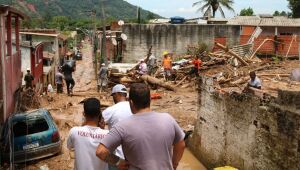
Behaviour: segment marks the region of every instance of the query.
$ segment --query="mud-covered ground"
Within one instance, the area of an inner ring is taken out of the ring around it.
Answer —
[[[22,167],[26,169],[39,169],[44,167],[55,170],[62,170],[73,169],[74,165],[74,155],[66,147],[66,141],[71,127],[81,125],[83,108],[79,102],[88,97],[96,97],[100,99],[102,103],[114,104],[110,96],[110,89],[106,92],[98,93],[96,87],[95,75],[92,60],[92,54],[89,46],[85,46],[82,51],[83,53],[83,60],[77,62],[76,70],[74,74],[74,77],[76,84],[74,88],[74,95],[71,97],[66,95],[66,90],[64,87],[64,94],[51,94],[53,101],[48,101],[46,95],[42,99],[42,107],[49,109],[59,128],[61,138],[63,142],[63,150],[61,154],[24,165]],[[188,130],[193,128],[193,125],[196,118],[196,112],[197,94],[195,86],[191,83],[189,87],[181,88],[176,92],[167,91],[162,88],[152,92],[156,92],[162,94],[162,99],[152,100],[152,109],[161,112],[167,112],[174,116],[182,128]],[[184,159],[185,161],[180,165],[178,169],[183,170],[194,170],[202,169],[201,164],[187,151]]]

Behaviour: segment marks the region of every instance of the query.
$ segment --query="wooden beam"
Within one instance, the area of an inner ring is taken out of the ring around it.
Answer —
[[[176,91],[175,87],[172,86],[168,84],[162,80],[156,78],[148,75],[143,75],[139,77],[141,78],[139,79],[141,79],[151,84],[160,86],[165,88],[169,90]]]
[[[231,55],[239,60],[243,65],[248,66],[250,65],[246,62],[246,61],[241,58],[243,57],[241,57],[234,52],[230,50],[226,47],[219,43],[215,43],[215,45]]]

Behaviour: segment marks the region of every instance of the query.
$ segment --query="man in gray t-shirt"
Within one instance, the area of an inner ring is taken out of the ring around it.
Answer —
[[[114,164],[120,168],[122,166],[126,166],[125,162],[117,157],[111,154],[115,150],[117,146],[122,145],[123,150],[126,160],[129,165],[129,169],[134,170],[134,169],[153,170],[171,170],[176,169],[181,158],[185,147],[184,138],[184,133],[172,116],[166,113],[160,113],[152,112],[150,108],[150,91],[146,84],[139,83],[131,84],[129,95],[129,99],[131,110],[134,115],[118,123],[111,129],[109,133],[101,142],[97,149],[96,153],[99,158],[111,164]]]

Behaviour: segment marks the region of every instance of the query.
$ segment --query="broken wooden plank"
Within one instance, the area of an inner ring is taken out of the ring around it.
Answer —
[[[229,83],[232,85],[243,84],[250,80],[250,78],[248,75],[247,77],[243,77],[235,81]]]
[[[257,74],[257,76],[275,76],[288,77],[291,75],[289,74],[278,74],[274,73],[270,74],[263,73],[261,74]]]
[[[188,76],[185,76],[180,82],[175,85],[175,87],[179,86],[182,82],[183,83]]]
[[[116,77],[120,77],[127,76],[129,75],[126,73],[111,73],[110,76]]]
[[[238,59],[243,65],[248,66],[249,64],[243,59],[241,58],[243,57],[241,57],[234,52],[230,50],[226,47],[219,43],[215,43],[216,46],[220,48],[226,52],[230,54],[234,57]]]

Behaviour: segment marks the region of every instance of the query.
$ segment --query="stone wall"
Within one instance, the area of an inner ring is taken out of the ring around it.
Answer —
[[[288,91],[279,91],[277,98],[273,98],[269,101],[265,101],[250,94],[239,94],[235,93],[227,94],[223,94],[216,92],[212,89],[212,80],[208,78],[203,78],[199,92],[199,108],[198,117],[193,135],[190,141],[190,147],[193,152],[208,169],[219,166],[230,165],[239,169],[252,170],[252,169],[267,170],[300,169],[300,103],[300,92]]]
[[[225,38],[228,45],[234,45],[239,44],[240,26],[220,25],[188,25],[182,24],[178,25],[168,24],[140,24],[129,24],[123,26],[122,31],[127,35],[128,39],[124,41],[125,45],[124,52],[124,62],[135,62],[146,55],[150,46],[153,46],[153,52],[156,57],[161,57],[163,51],[167,50],[174,53],[181,54],[186,53],[188,45],[196,45],[200,42],[203,42],[209,45],[210,48],[212,48],[215,40],[215,38]]]

